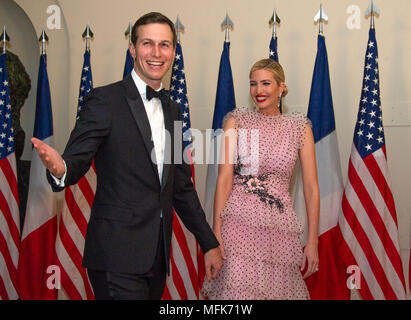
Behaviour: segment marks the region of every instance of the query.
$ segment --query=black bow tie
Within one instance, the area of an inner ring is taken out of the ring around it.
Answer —
[[[147,85],[146,88],[146,97],[149,102],[153,97],[158,98],[163,102],[166,102],[167,95],[165,89],[161,89],[160,91],[155,91],[154,89]]]

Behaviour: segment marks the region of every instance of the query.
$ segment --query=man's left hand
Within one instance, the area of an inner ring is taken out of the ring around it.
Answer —
[[[205,256],[205,266],[206,276],[208,280],[215,279],[216,279],[218,273],[222,266],[223,261],[219,247],[218,247],[211,249],[205,253],[204,258]]]

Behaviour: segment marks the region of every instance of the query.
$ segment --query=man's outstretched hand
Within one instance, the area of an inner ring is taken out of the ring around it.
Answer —
[[[65,168],[63,160],[60,154],[53,148],[49,146],[40,140],[33,137],[31,141],[39,156],[44,165],[50,172],[54,176],[59,179],[63,176],[65,172]]]

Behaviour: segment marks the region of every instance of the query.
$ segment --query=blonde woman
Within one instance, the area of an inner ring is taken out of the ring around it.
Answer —
[[[220,163],[215,195],[213,231],[220,243],[220,248],[224,261],[222,269],[215,280],[205,281],[202,292],[210,299],[309,299],[309,294],[303,279],[314,273],[319,268],[318,247],[319,196],[314,143],[310,122],[304,115],[297,113],[282,115],[278,107],[281,100],[288,92],[282,67],[272,59],[264,59],[255,63],[250,72],[250,94],[257,107],[257,111],[245,111],[235,110],[226,116],[224,127],[225,136],[221,152],[223,157]],[[303,228],[295,213],[289,192],[290,180],[298,156],[301,163],[308,220],[308,242],[303,252],[300,238]]]

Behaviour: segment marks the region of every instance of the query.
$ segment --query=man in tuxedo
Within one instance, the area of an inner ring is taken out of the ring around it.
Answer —
[[[160,299],[164,290],[166,275],[169,271],[169,261],[172,230],[173,206],[185,225],[196,237],[205,255],[206,277],[211,279],[216,277],[222,264],[219,244],[207,222],[191,180],[191,168],[182,159],[182,144],[175,145],[174,140],[183,142],[181,137],[174,138],[174,127],[182,118],[179,106],[170,100],[162,88],[162,80],[172,64],[175,55],[176,35],[173,23],[160,13],[148,13],[137,20],[132,30],[132,42],[129,49],[135,61],[132,73],[122,81],[92,90],[88,95],[85,106],[79,115],[63,155],[33,137],[32,142],[47,169],[48,179],[54,191],[63,190],[65,186],[74,184],[89,170],[93,157],[97,174],[97,187],[86,235],[83,264],[87,269],[96,299]]]

